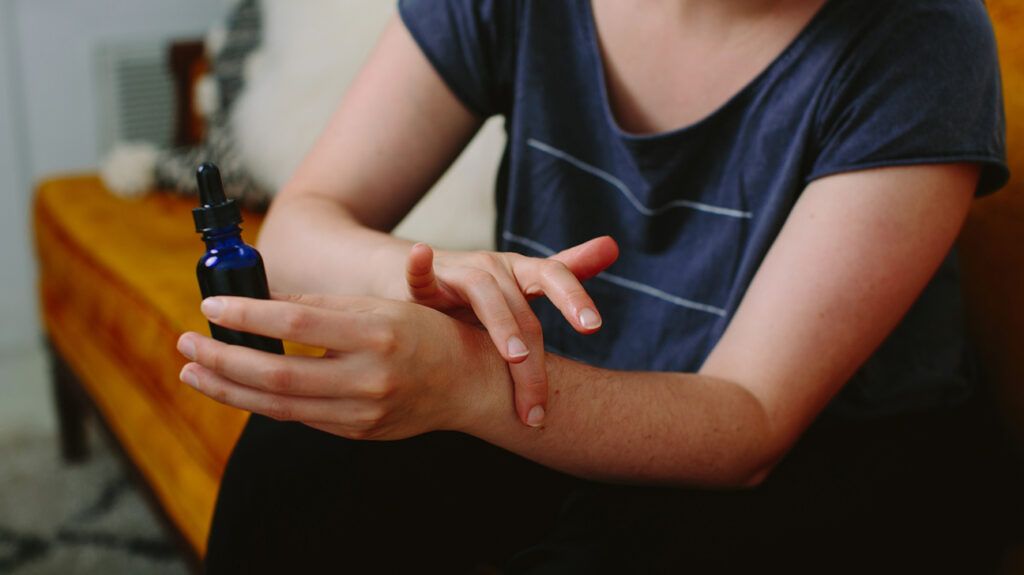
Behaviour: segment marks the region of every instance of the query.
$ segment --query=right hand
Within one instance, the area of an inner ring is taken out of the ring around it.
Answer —
[[[508,362],[515,385],[514,396],[517,413],[522,422],[535,428],[542,426],[547,400],[547,375],[545,367],[542,328],[526,300],[544,295],[560,310],[567,321],[580,333],[589,334],[600,329],[602,321],[596,306],[581,284],[610,266],[619,256],[618,246],[610,236],[603,236],[565,250],[548,258],[535,258],[507,252],[434,252],[430,246],[420,243],[413,246],[408,259],[406,273],[409,301],[436,309],[459,319],[480,325],[487,330],[499,354]]]

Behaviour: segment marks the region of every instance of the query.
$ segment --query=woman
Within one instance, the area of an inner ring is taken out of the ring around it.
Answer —
[[[832,571],[873,567],[987,570],[995,564],[1006,528],[988,518],[1004,480],[963,337],[952,246],[974,194],[992,192],[1005,182],[1001,94],[992,31],[978,0],[401,0],[399,13],[317,145],[274,204],[260,240],[276,292],[302,294],[267,303],[220,297],[203,302],[204,314],[222,325],[325,347],[325,358],[279,358],[185,333],[178,347],[191,361],[181,378],[212,398],[258,413],[240,440],[226,473],[210,539],[209,572],[311,570],[463,572],[484,567],[510,573],[676,572],[784,567]],[[505,115],[509,140],[497,182],[500,253],[437,253],[387,236],[490,115]]]

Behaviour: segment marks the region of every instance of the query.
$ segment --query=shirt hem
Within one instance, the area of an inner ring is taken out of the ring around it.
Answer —
[[[805,184],[809,184],[815,180],[837,174],[877,168],[934,164],[971,163],[984,164],[975,193],[976,197],[986,196],[997,191],[1006,185],[1010,177],[1010,172],[1005,160],[986,154],[953,154],[949,155],[921,156],[921,157],[874,161],[846,164],[818,170],[813,172],[805,178]]]

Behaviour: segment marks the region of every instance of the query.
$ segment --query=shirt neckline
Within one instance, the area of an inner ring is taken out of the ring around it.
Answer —
[[[776,69],[781,67],[790,60],[798,49],[805,41],[832,4],[837,3],[833,0],[826,0],[783,51],[750,81],[711,112],[692,122],[669,130],[645,133],[636,133],[625,130],[620,125],[612,110],[605,72],[605,65],[598,38],[596,21],[591,0],[580,0],[584,10],[584,31],[593,63],[596,67],[596,77],[599,88],[601,104],[607,125],[620,139],[639,142],[659,140],[690,132],[706,124],[732,106],[760,84]]]

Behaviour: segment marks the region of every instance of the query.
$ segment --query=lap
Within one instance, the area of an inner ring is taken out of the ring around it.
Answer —
[[[471,572],[480,565],[499,565],[506,574],[736,572],[773,565],[799,570],[838,572],[877,567],[883,557],[914,569],[928,565],[979,572],[978,561],[995,561],[1012,513],[1019,512],[1019,497],[1012,501],[999,499],[1013,492],[1012,475],[976,412],[907,417],[869,424],[815,425],[761,488],[738,493],[600,485],[569,478],[475,439],[454,433],[434,433],[400,442],[354,442],[324,434],[301,425],[253,417],[237,447],[225,474],[210,540],[208,573],[304,572]],[[1006,511],[1002,522],[990,512],[998,507]]]
[[[947,412],[909,415],[883,420],[839,423],[827,420],[813,426],[762,486],[751,490],[721,491],[595,486],[575,490],[551,534],[543,543],[523,550],[504,566],[506,575],[542,575],[558,573],[725,573],[776,572],[803,573],[925,572],[934,573],[995,573],[1009,545],[1024,543],[1024,509],[1022,464],[984,402],[975,401]]]
[[[234,450],[223,479],[210,536],[206,568],[208,573],[352,572],[388,572],[414,566],[434,565],[448,573],[468,572],[478,564],[499,562],[505,557],[542,539],[574,480],[465,435],[441,431],[397,442],[360,442],[332,436],[296,423],[283,423],[253,415]]]

